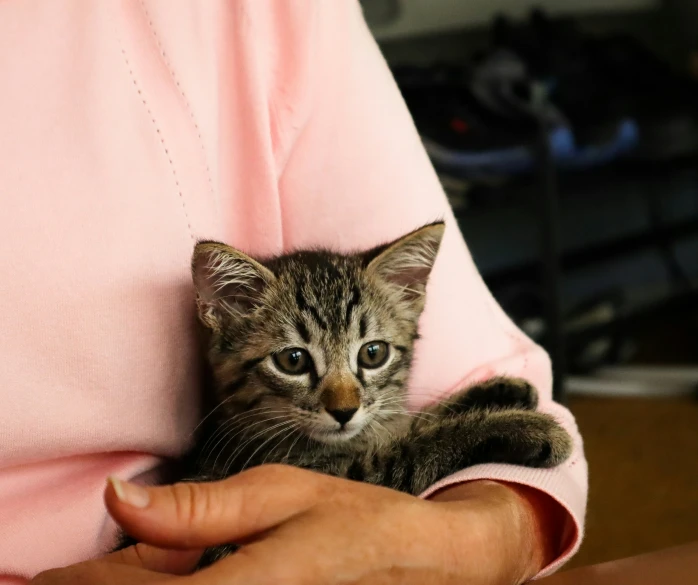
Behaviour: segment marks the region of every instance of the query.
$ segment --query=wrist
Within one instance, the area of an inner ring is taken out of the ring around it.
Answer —
[[[519,484],[508,484],[502,484],[517,495],[530,520],[528,524],[531,533],[530,537],[535,546],[536,569],[534,575],[557,559],[563,550],[563,543],[567,512],[563,506],[546,493],[534,488]]]
[[[560,506],[546,494],[530,487],[487,480],[478,480],[452,486],[433,495],[430,499],[444,509],[449,511],[453,521],[452,527],[456,534],[455,539],[459,541],[458,531],[465,538],[476,538],[488,565],[499,570],[496,582],[509,583],[521,583],[533,577],[557,556],[561,532],[553,520],[565,517],[556,513]],[[471,516],[468,522],[461,521],[465,512]],[[473,526],[478,526],[477,534],[472,534]]]

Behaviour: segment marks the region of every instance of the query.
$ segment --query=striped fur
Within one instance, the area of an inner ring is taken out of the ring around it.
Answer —
[[[439,222],[419,229],[388,245],[357,254],[338,254],[323,250],[301,251],[273,259],[256,260],[219,242],[199,242],[193,256],[193,273],[211,377],[211,412],[201,426],[199,442],[192,456],[187,480],[219,479],[265,463],[285,463],[337,476],[376,484],[417,495],[433,483],[462,468],[479,463],[498,462],[548,468],[562,462],[571,452],[571,439],[550,416],[536,412],[537,394],[524,380],[498,378],[461,393],[420,413],[407,412],[406,387],[427,283],[445,227]],[[378,367],[363,367],[359,355],[364,343],[385,342],[389,348],[387,360]],[[311,364],[302,374],[285,374],[278,364],[294,348],[306,352]],[[233,545],[209,549],[201,562],[203,566],[233,551]],[[328,413],[353,413],[344,425]]]

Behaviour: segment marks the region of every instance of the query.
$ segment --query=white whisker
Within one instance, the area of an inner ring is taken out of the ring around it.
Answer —
[[[268,428],[264,428],[236,448],[230,456],[226,460],[223,470],[224,475],[227,476],[230,468],[232,464],[239,454],[241,454],[247,446],[252,443],[255,439],[281,426],[288,425],[291,421],[285,420]]]
[[[290,457],[293,449],[301,437],[305,436],[303,432],[299,430],[299,435],[291,445],[288,450],[288,451],[283,460],[287,463],[288,463]]]
[[[282,418],[286,418],[286,415],[279,416],[250,423],[246,423],[246,425],[243,429],[229,437],[223,445],[222,445],[218,455],[215,460],[213,466],[216,467],[218,459],[226,447],[235,437],[248,431],[254,428]],[[211,450],[211,454],[215,451],[217,447],[225,437],[224,435]],[[264,429],[260,432],[263,433]],[[206,460],[208,462],[208,456]]]
[[[280,434],[286,432],[290,427],[294,427],[295,423],[294,421],[287,421],[268,429],[272,430],[283,424],[282,428],[264,441],[256,448],[243,465],[239,471],[244,471],[247,467],[247,466],[254,457],[254,455],[258,452],[267,444]],[[227,475],[227,468],[226,473]]]
[[[264,465],[267,461],[270,456],[274,453],[276,449],[293,435],[293,433],[297,432],[298,428],[296,423],[294,422],[289,432],[280,439],[275,446],[268,451],[261,464]]]
[[[251,417],[263,414],[276,414],[284,411],[278,410],[273,410],[269,407],[261,407],[250,411],[246,411],[237,415],[232,416],[231,418],[220,425],[218,429],[214,432],[211,435],[204,444],[201,451],[204,451],[210,442],[225,429],[230,428],[230,426],[237,425],[242,421]]]

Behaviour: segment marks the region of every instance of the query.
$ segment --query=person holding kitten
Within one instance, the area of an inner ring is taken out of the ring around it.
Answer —
[[[90,2],[63,0],[50,3],[8,2],[0,4],[0,71],[5,82],[0,113],[7,140],[0,142],[4,244],[0,249],[0,273],[4,274],[0,304],[0,390],[5,398],[0,417],[0,584],[106,584],[203,583],[516,584],[553,572],[574,554],[582,540],[588,473],[573,415],[552,400],[549,357],[514,327],[481,281],[395,84],[354,0],[273,2],[255,0]],[[195,244],[202,239],[223,241],[258,258],[323,246],[345,253],[374,248],[441,218],[447,226],[429,280],[408,386],[410,405],[416,410],[498,376],[526,379],[539,392],[538,411],[554,416],[572,438],[573,452],[562,464],[544,469],[489,463],[466,467],[415,495],[283,465],[260,465],[224,481],[169,485],[171,463],[186,452],[203,413],[198,407],[202,376],[190,263]],[[238,552],[193,573],[203,548],[235,541],[243,545]],[[120,526],[143,543],[113,553]]]

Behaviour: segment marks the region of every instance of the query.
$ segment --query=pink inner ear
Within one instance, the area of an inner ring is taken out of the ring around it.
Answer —
[[[374,267],[385,279],[393,280],[393,275],[406,274],[412,274],[407,277],[408,281],[421,282],[425,284],[431,271],[443,237],[445,226],[441,221],[418,229],[386,245],[380,246],[365,254],[370,267]]]
[[[374,269],[387,281],[400,287],[406,296],[415,298],[423,295],[438,251],[443,234],[443,224],[435,224],[415,231],[385,247],[371,260],[369,267]]]
[[[413,267],[411,268],[406,268],[397,272],[390,273],[386,279],[391,282],[401,287],[417,288],[417,290],[421,290],[426,285],[431,269],[430,267]]]
[[[205,303],[211,303],[215,300],[214,285],[214,279],[213,272],[208,265],[203,265],[195,268],[194,281],[197,292],[201,300]]]

